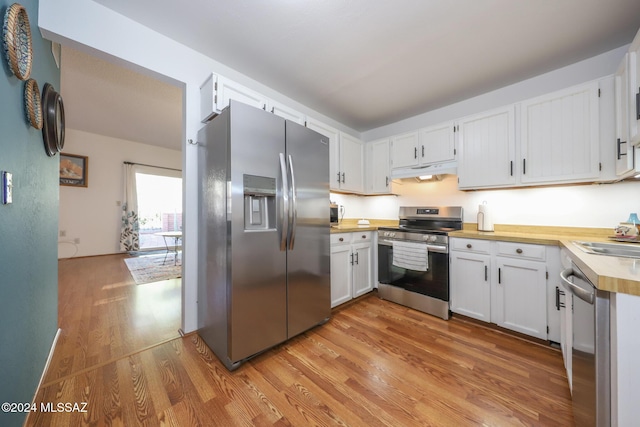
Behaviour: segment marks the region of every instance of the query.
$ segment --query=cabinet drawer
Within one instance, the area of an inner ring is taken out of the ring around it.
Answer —
[[[450,241],[451,249],[453,250],[487,254],[491,252],[491,241],[485,240],[475,239],[455,238],[451,238]]]
[[[497,255],[518,258],[543,261],[545,260],[545,247],[541,245],[527,244],[508,242],[497,242]]]
[[[332,246],[346,244],[351,244],[352,238],[352,233],[333,233],[335,234],[330,234],[330,245]]]
[[[354,244],[367,242],[371,242],[372,240],[372,233],[370,232],[353,232],[352,234],[352,238],[351,242]]]

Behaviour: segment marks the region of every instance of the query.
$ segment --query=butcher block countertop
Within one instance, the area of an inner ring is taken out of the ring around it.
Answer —
[[[640,296],[640,259],[636,259],[592,254],[586,253],[573,244],[573,240],[586,241],[610,241],[607,237],[613,234],[613,229],[569,227],[496,225],[494,232],[487,232],[477,231],[476,224],[465,224],[463,230],[448,233],[450,237],[455,237],[528,243],[548,245],[557,245],[565,249],[572,260],[597,288],[601,290],[636,295]]]
[[[358,219],[349,219],[345,218],[337,225],[331,225],[331,234],[338,233],[356,232],[363,231],[376,231],[380,227],[397,227],[399,224],[398,220],[382,220],[368,219],[370,225],[358,225]]]
[[[636,259],[599,255],[589,254],[584,252],[573,244],[572,240],[591,241],[609,241],[607,237],[613,235],[613,230],[608,228],[565,227],[543,226],[504,225],[496,224],[494,232],[488,232],[478,231],[475,223],[465,223],[462,230],[450,232],[448,236],[452,237],[517,242],[546,245],[556,245],[564,248],[572,260],[597,288],[602,290],[636,295],[640,296],[640,259]],[[398,220],[384,220],[368,219],[370,224],[366,226],[357,225],[358,219],[344,219],[339,225],[331,227],[331,233],[342,233],[364,231],[375,231],[380,227],[398,227]]]

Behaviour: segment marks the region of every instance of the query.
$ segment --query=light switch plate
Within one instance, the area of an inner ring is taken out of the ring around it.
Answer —
[[[13,185],[12,182],[12,174],[3,170],[2,175],[2,204],[11,204],[12,202]]]

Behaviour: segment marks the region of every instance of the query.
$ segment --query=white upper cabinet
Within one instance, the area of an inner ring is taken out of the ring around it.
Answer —
[[[329,181],[331,190],[358,193],[364,193],[364,144],[360,140],[349,135],[341,132],[321,122],[308,118],[306,122],[306,126],[311,129],[328,137],[330,141],[330,172]]]
[[[202,123],[205,123],[213,118],[218,112],[216,106],[216,93],[218,77],[217,75],[212,73],[203,83],[200,87],[200,118]]]
[[[419,134],[421,162],[424,164],[440,163],[455,160],[455,130],[453,122],[448,122],[440,125],[434,126],[420,130]]]
[[[231,99],[262,109],[266,109],[268,101],[265,96],[224,77],[218,76],[217,88],[216,107],[218,111],[221,111],[228,106]]]
[[[632,43],[629,52],[628,66],[629,80],[629,138],[631,146],[640,144],[640,30]]]
[[[501,108],[468,117],[459,120],[458,137],[459,152],[458,162],[459,188],[466,189],[509,186],[515,184],[515,132],[514,105]]]
[[[626,53],[615,75],[615,106],[616,128],[615,154],[616,164],[616,175],[623,175],[633,169],[634,165],[633,146],[629,143],[630,117],[630,110],[634,109],[631,103],[631,93],[629,81],[629,62],[630,54]]]
[[[390,139],[381,140],[370,142],[366,144],[365,168],[366,174],[366,194],[391,194],[390,157]]]
[[[299,124],[304,125],[305,123],[305,115],[283,104],[279,103],[275,101],[270,101],[267,107],[267,110],[274,114],[283,118]]]
[[[339,170],[340,159],[339,155],[340,133],[338,130],[327,125],[312,118],[308,118],[305,126],[329,138],[330,160],[330,173],[329,177],[330,189],[335,190],[340,190],[341,176]]]
[[[200,87],[200,98],[201,122],[204,123],[210,120],[228,106],[231,99],[265,110],[267,109],[268,99],[261,94],[243,86],[227,78],[212,73],[203,83]]]
[[[340,176],[340,190],[351,192],[364,193],[364,145],[362,141],[347,134],[340,132],[339,156],[340,160],[339,166]]]
[[[398,135],[392,138],[391,146],[392,172],[394,177],[402,177],[415,176],[420,173],[423,168],[425,174],[428,173],[429,166],[451,161],[455,160],[455,134],[453,121],[422,129],[418,131]]]
[[[395,169],[418,166],[419,162],[418,152],[419,138],[419,132],[411,132],[405,134],[394,136],[391,141],[392,159],[392,167]]]
[[[599,178],[599,123],[598,82],[593,82],[578,86],[522,102],[520,112],[520,146],[521,150],[520,177],[522,183],[553,183],[567,181],[581,181]]]

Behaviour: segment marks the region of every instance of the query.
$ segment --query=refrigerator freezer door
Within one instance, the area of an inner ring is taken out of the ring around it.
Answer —
[[[292,337],[330,318],[330,257],[329,234],[330,230],[329,209],[329,147],[327,138],[294,122],[286,121],[287,159],[292,158],[289,162],[289,173],[294,176],[288,182],[295,182],[296,193],[289,198],[295,205],[291,210],[296,213],[295,221],[291,220],[289,236],[294,238],[287,255],[288,281],[288,336]]]
[[[231,273],[228,279],[229,305],[229,358],[234,362],[239,361],[287,340],[286,285],[286,251],[281,251],[279,245],[279,235],[282,226],[281,213],[274,215],[276,227],[260,230],[246,230],[244,200],[247,192],[243,188],[244,176],[262,177],[265,182],[275,179],[276,197],[282,198],[282,179],[280,175],[279,158],[285,151],[285,127],[281,118],[261,110],[232,101],[230,108],[230,130],[229,135],[231,195],[230,228]],[[279,203],[273,203],[277,211]]]

